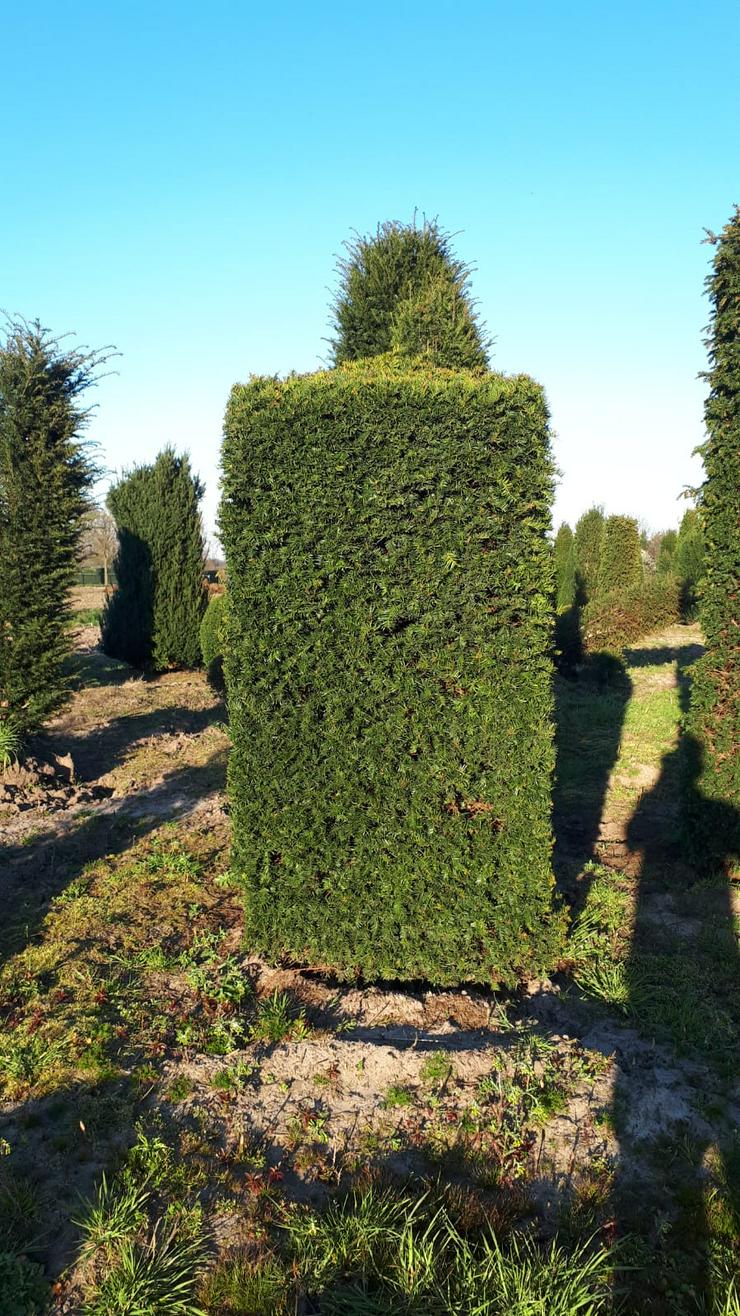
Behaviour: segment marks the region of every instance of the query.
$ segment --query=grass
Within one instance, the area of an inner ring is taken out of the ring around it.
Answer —
[[[41,916],[5,948],[0,975],[0,1248],[0,1311],[16,1316],[42,1316],[46,1286],[37,1263],[54,1240],[71,1265],[57,1264],[62,1304],[84,1313],[205,1313],[209,1316],[295,1316],[295,1312],[438,1314],[591,1312],[595,1316],[738,1316],[735,1266],[740,1148],[730,1131],[728,1095],[740,1032],[737,961],[723,878],[692,886],[676,859],[672,795],[678,697],[664,662],[641,662],[599,684],[596,671],[560,691],[559,821],[577,815],[583,844],[566,855],[566,888],[575,900],[569,942],[558,981],[573,1027],[562,1037],[514,996],[492,1004],[486,1051],[465,1046],[460,1054],[440,1035],[437,1052],[404,1051],[403,1064],[374,1073],[375,1049],[350,1017],[330,1034],[313,1031],[302,1002],[306,985],[264,994],[240,944],[240,896],[223,879],[223,839],[191,825],[157,827],[133,840],[124,826],[106,856],[75,869]],[[685,1120],[639,1140],[630,1130],[632,1095],[653,1064],[673,1067],[688,1105]],[[656,825],[668,859],[654,846],[643,878],[597,838],[601,813],[626,832],[635,811]],[[548,1141],[574,1124],[603,1075],[614,1083],[578,1126],[573,1164],[557,1173],[572,1184],[542,1220],[536,1195],[552,1174]],[[114,769],[119,789],[160,769],[163,750],[142,745]],[[621,1066],[572,1040],[596,1024],[626,1039]],[[130,698],[158,700],[156,683],[135,683]],[[26,855],[31,873],[45,843],[32,835]],[[113,699],[114,686],[85,691],[83,701]],[[341,1114],[354,1101],[359,1121],[350,1131]],[[210,725],[192,752],[197,756],[216,734]],[[644,1044],[635,1064],[628,1047],[637,1033]],[[622,1164],[616,1139],[631,1153]],[[640,1165],[638,1181],[623,1166]]]
[[[82,626],[88,626],[99,625],[101,621],[103,608],[80,608],[73,611],[72,616],[72,620],[75,625]]]

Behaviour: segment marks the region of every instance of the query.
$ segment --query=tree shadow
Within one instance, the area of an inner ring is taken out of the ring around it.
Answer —
[[[224,790],[227,752],[223,749],[215,752],[201,765],[176,769],[150,789],[138,793],[135,798],[105,801],[92,810],[58,814],[47,832],[21,845],[0,847],[0,869],[3,873],[2,894],[4,915],[0,931],[0,964],[16,953],[37,934],[51,901],[79,876],[89,864],[105,856],[121,854],[143,836],[168,821],[177,820],[190,812],[197,803]]]
[[[695,1291],[711,1302],[709,1202],[713,1179],[722,1186],[736,1229],[740,1230],[740,1191],[738,1154],[732,1150],[731,1087],[736,1078],[736,1059],[740,1028],[740,969],[734,927],[728,853],[719,865],[709,857],[691,865],[686,862],[682,830],[685,817],[699,818],[707,810],[716,836],[737,834],[738,812],[731,804],[705,800],[698,786],[703,760],[703,747],[693,736],[684,733],[677,748],[663,757],[659,779],[640,801],[628,826],[627,844],[640,863],[630,951],[626,963],[627,1015],[658,1050],[657,1060],[636,1074],[618,1068],[613,1100],[613,1123],[620,1145],[620,1163],[614,1197],[619,1233],[647,1233],[656,1258],[660,1252],[662,1231],[673,1230],[675,1243],[696,1259],[693,1268]],[[674,1067],[679,1079],[699,1088],[696,1107],[682,1110],[681,1101],[661,1124],[658,1067]],[[672,651],[636,651],[636,663],[654,663],[668,657],[677,661],[681,709],[688,710],[690,691],[689,665],[699,656],[698,646],[688,645]],[[682,1130],[665,1141],[665,1127]],[[707,1165],[708,1152],[715,1161],[711,1175]]]
[[[576,914],[585,897],[587,885],[579,881],[586,863],[597,857],[605,802],[610,776],[618,755],[626,709],[632,693],[632,685],[623,661],[609,654],[596,654],[584,665],[576,681],[555,678],[556,766],[553,797],[553,824],[555,839],[553,862],[558,885]]]
[[[83,782],[94,782],[122,764],[141,741],[151,738],[178,734],[193,736],[224,719],[225,707],[222,702],[214,702],[205,708],[194,709],[184,705],[165,705],[141,713],[121,714],[80,734],[65,730],[60,736],[51,731],[37,739],[41,753],[46,745],[52,750],[58,748],[72,755],[76,780]]]

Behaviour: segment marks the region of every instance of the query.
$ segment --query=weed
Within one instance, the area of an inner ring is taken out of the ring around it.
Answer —
[[[0,1310],[4,1316],[40,1316],[45,1307],[45,1301],[48,1289],[44,1280],[42,1267],[26,1258],[7,1251],[0,1251]]]
[[[606,1299],[612,1269],[608,1252],[582,1245],[567,1251],[555,1242],[541,1248],[530,1235],[512,1236],[504,1246],[490,1230],[472,1238],[459,1231],[444,1206],[434,1211],[430,1202],[370,1191],[331,1205],[322,1216],[295,1213],[285,1224],[297,1271],[310,1293],[320,1295],[321,1313],[389,1316],[396,1312],[436,1313],[444,1316],[467,1312],[482,1316],[497,1316],[504,1312],[528,1313],[547,1312],[549,1316],[574,1316],[597,1312],[600,1298]]]
[[[251,1039],[275,1044],[289,1040],[301,1040],[311,1035],[302,1009],[297,1013],[287,993],[276,990],[271,996],[261,1001],[250,1032]]]
[[[83,1215],[72,1222],[81,1229],[84,1239],[80,1255],[85,1259],[102,1248],[110,1251],[138,1230],[146,1218],[146,1206],[151,1196],[145,1182],[141,1185],[121,1177],[112,1185],[103,1173],[95,1198],[86,1203]]]
[[[0,1233],[4,1246],[18,1252],[27,1252],[35,1246],[41,1211],[41,1205],[37,1191],[28,1180],[15,1174],[11,1171],[3,1169],[0,1173]]]
[[[0,771],[3,771],[18,761],[22,746],[22,739],[19,731],[12,719],[7,717],[0,719]]]
[[[289,1301],[291,1286],[290,1277],[277,1259],[269,1255],[258,1260],[237,1253],[222,1260],[204,1280],[199,1295],[207,1310],[222,1313],[226,1316],[242,1316],[245,1312],[253,1316],[287,1316],[295,1311],[294,1303]]]
[[[399,1107],[407,1107],[412,1105],[414,1101],[414,1092],[409,1088],[402,1085],[392,1085],[387,1091],[383,1100],[383,1107],[387,1109]]]
[[[176,1103],[182,1102],[188,1098],[194,1090],[195,1085],[191,1079],[185,1075],[178,1075],[169,1086],[166,1093],[167,1097],[171,1102]]]
[[[204,1257],[201,1242],[179,1236],[176,1228],[161,1229],[161,1221],[144,1241],[134,1238],[125,1239],[119,1247],[114,1261],[84,1306],[84,1316],[206,1316],[195,1302],[195,1290]]]
[[[243,1088],[257,1071],[258,1067],[248,1062],[239,1062],[232,1066],[222,1068],[215,1073],[211,1081],[214,1088],[221,1091],[233,1094]]]
[[[422,1066],[420,1075],[422,1082],[431,1085],[441,1084],[447,1081],[452,1073],[452,1065],[448,1056],[443,1052],[436,1052],[425,1060]]]

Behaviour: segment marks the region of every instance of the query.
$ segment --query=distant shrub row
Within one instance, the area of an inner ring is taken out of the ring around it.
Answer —
[[[622,516],[605,517],[601,508],[591,508],[580,518],[574,533],[567,524],[561,526],[555,539],[556,609],[555,646],[561,672],[572,673],[585,654],[600,651],[618,651],[655,628],[695,617],[697,595],[703,564],[703,539],[696,512],[688,510],[678,530],[658,537],[656,556],[652,557],[634,519]]]

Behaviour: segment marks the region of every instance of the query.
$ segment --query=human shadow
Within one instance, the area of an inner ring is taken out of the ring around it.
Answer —
[[[626,709],[632,693],[632,685],[623,661],[609,654],[595,654],[583,665],[576,681],[555,676],[555,727],[556,765],[553,796],[553,826],[555,838],[553,861],[558,886],[572,907],[574,918],[584,901],[588,884],[580,880],[587,861],[608,856],[610,840],[602,834],[602,820],[610,776],[618,755]]]
[[[629,824],[626,842],[640,864],[631,942],[625,972],[627,1016],[658,1051],[657,1063],[618,1069],[612,1108],[613,1125],[621,1147],[614,1201],[619,1233],[645,1235],[657,1269],[666,1232],[684,1258],[696,1302],[711,1302],[709,1198],[718,1187],[740,1231],[740,1188],[737,1155],[732,1152],[731,1086],[736,1077],[736,1060],[740,1029],[740,966],[734,929],[729,866],[731,836],[736,835],[740,817],[734,805],[705,799],[699,785],[703,764],[703,747],[693,736],[684,733],[675,749],[663,757],[659,779],[641,800]],[[719,863],[709,854],[689,865],[682,831],[687,816],[699,823],[706,812],[714,837],[727,837],[727,850]],[[697,646],[685,646],[676,652],[681,708],[687,711],[690,695],[690,664],[698,657]],[[685,1311],[675,1296],[651,1293],[646,1311]],[[665,1111],[665,1074],[674,1074],[672,1108]],[[649,651],[643,661],[655,663],[657,653]]]

